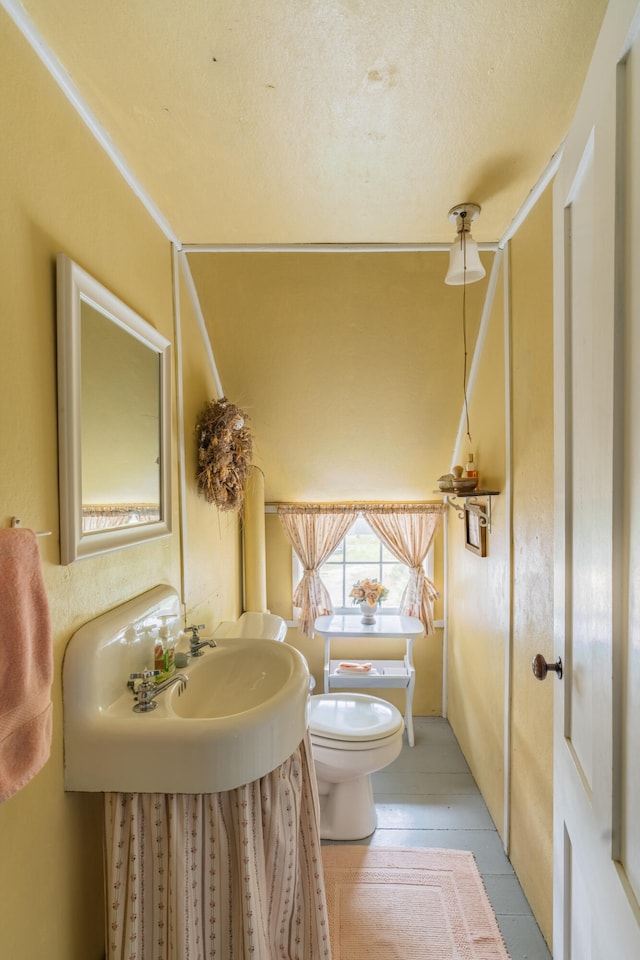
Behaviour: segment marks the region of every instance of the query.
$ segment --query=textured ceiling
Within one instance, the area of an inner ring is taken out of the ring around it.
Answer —
[[[605,0],[107,0],[23,0],[22,6],[40,36],[65,69],[139,183],[182,243],[418,243],[451,241],[448,207],[467,199],[484,207],[473,234],[479,241],[499,240],[561,143],[573,111],[606,5]],[[19,0],[0,0],[10,13]]]

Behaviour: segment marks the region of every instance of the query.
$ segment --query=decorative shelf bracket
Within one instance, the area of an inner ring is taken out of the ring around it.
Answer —
[[[466,509],[478,517],[479,524],[491,532],[492,497],[499,495],[499,491],[487,491],[477,490],[467,494],[455,492],[444,496],[444,502],[455,510],[460,519],[464,519]],[[482,498],[482,503],[478,498]]]

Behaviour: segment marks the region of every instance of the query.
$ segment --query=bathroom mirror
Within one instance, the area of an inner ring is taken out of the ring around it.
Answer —
[[[170,343],[160,333],[63,253],[57,259],[58,343],[58,405],[61,560],[63,564],[171,534],[170,480],[171,476],[170,440],[171,434]]]

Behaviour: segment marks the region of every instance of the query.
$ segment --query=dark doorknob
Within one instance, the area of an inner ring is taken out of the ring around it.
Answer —
[[[539,680],[544,680],[550,671],[557,673],[558,679],[562,679],[563,669],[561,658],[558,658],[557,663],[548,663],[542,654],[538,654],[533,658],[532,665],[533,675]]]

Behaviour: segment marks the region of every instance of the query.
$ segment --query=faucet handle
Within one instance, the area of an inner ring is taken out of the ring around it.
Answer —
[[[142,684],[138,684],[138,688],[144,684],[148,684],[153,686],[153,678],[159,676],[160,672],[159,670],[150,670],[145,668],[142,672],[137,672],[131,673],[127,685],[131,690],[136,691],[136,681],[140,680]]]
[[[197,625],[192,625],[185,627],[184,633],[191,632],[191,640],[196,642],[199,640],[199,636],[198,631],[205,628],[205,624],[201,624]]]
[[[130,673],[130,679],[133,680],[138,679],[147,680],[160,674],[160,670],[150,670],[145,668],[142,672]]]

